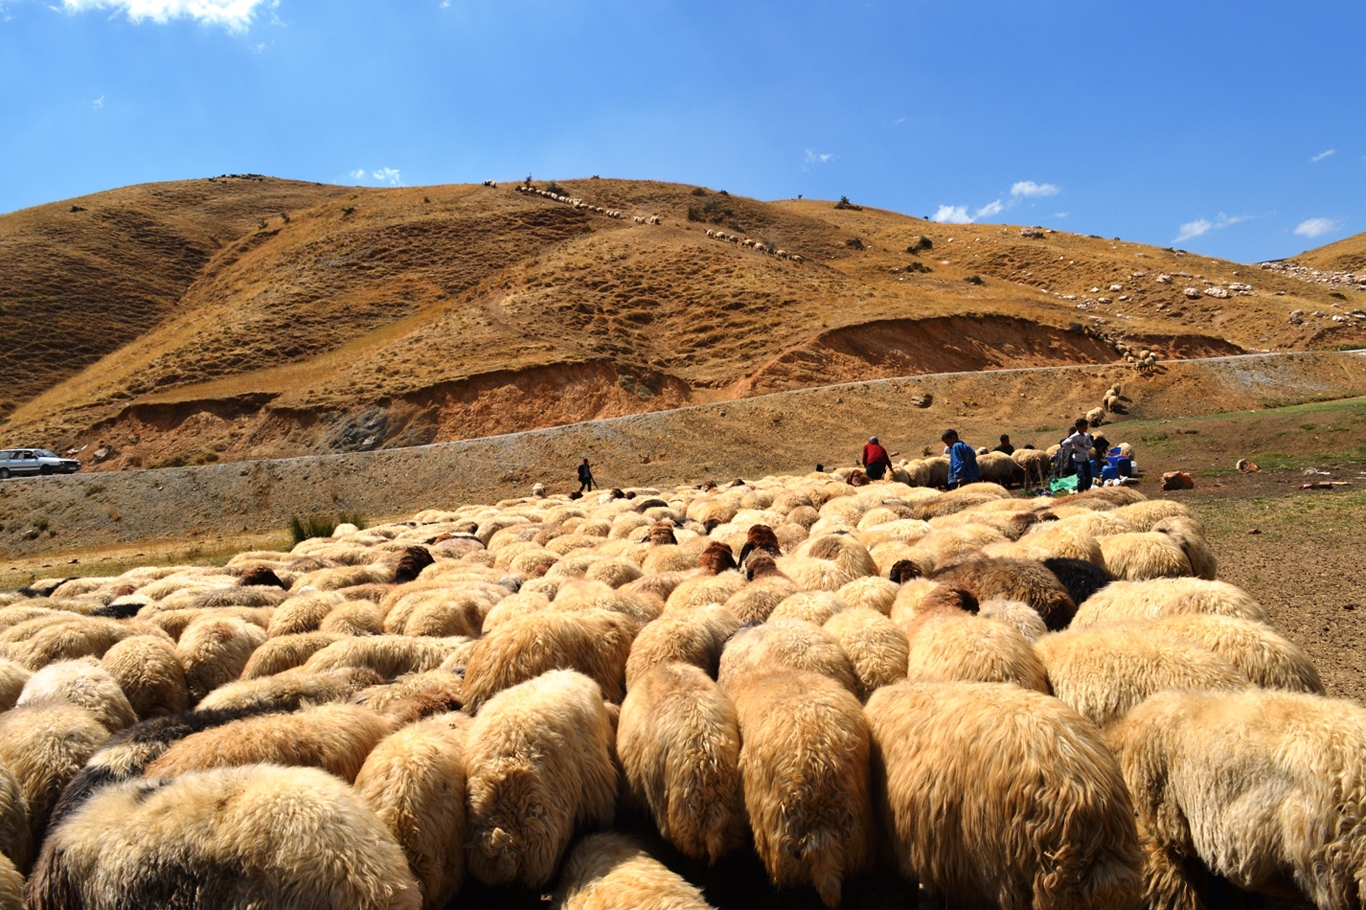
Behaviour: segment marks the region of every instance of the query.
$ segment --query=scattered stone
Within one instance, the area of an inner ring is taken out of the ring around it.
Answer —
[[[1298,309],[1290,312],[1288,319],[1288,323],[1294,325],[1301,325],[1303,320],[1302,321],[1303,311]]]
[[[1183,292],[1186,298],[1194,300],[1201,298],[1201,291],[1193,287],[1187,287]]]
[[[1230,295],[1228,289],[1218,286],[1212,286],[1204,289],[1203,294],[1209,297],[1221,299],[1227,299]]]

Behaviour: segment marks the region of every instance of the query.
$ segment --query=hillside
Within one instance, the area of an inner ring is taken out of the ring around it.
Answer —
[[[594,179],[562,182],[562,191],[621,218],[502,185],[353,190],[273,181],[242,181],[237,235],[225,241],[201,210],[224,189],[207,181],[126,189],[195,211],[160,223],[194,226],[200,240],[139,247],[139,260],[126,266],[110,260],[65,279],[93,323],[124,318],[122,304],[96,306],[104,282],[140,289],[122,336],[74,321],[53,331],[21,333],[26,343],[56,345],[68,331],[88,349],[108,338],[107,356],[16,404],[3,437],[78,450],[86,463],[103,446],[103,469],[385,448],[474,437],[839,382],[944,371],[1122,361],[1121,339],[1171,358],[1267,349],[1334,348],[1366,342],[1361,320],[1333,321],[1338,292],[1284,273],[1120,241],[991,225],[940,225],[890,212],[810,200],[766,203],[684,185]],[[0,217],[0,235],[22,238],[27,274],[67,276],[70,251],[95,241],[10,223],[34,211]],[[764,242],[801,257],[801,262],[706,236],[710,228]],[[45,207],[48,231],[69,203]]]
[[[1366,283],[1366,231],[1333,243],[1308,251],[1292,258],[1294,262],[1321,271],[1348,272],[1361,279],[1361,283]]]

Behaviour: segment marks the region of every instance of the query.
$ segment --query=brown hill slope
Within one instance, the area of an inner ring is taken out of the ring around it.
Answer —
[[[1307,251],[1293,258],[1294,262],[1317,270],[1355,273],[1356,276],[1366,278],[1366,231],[1333,243]]]
[[[1331,312],[1328,291],[1285,275],[1142,245],[1002,226],[933,224],[893,213],[808,200],[765,203],[678,184],[593,179],[563,182],[563,192],[623,218],[506,187],[460,186],[355,191],[249,229],[208,258],[168,319],[92,367],[18,407],[3,434],[94,452],[97,442],[112,450],[107,468],[389,447],[487,435],[827,383],[938,371],[1119,361],[1121,337],[1170,357],[1264,349],[1334,347],[1366,340],[1363,326],[1318,318],[1287,322],[1290,310]],[[756,240],[800,256],[801,262],[707,236],[709,228]]]
[[[20,404],[155,327],[176,310],[182,296],[218,248],[238,238],[261,219],[312,206],[347,190],[337,187],[255,177],[227,177],[127,187],[27,209],[0,217],[0,335],[6,342],[4,383],[0,383],[0,417]]]

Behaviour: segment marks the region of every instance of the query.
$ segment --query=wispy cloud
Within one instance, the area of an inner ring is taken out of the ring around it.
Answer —
[[[978,209],[974,216],[974,220],[978,220],[1000,214],[1007,207],[998,199]]]
[[[1338,229],[1341,225],[1340,222],[1327,218],[1313,218],[1301,222],[1294,230],[1295,234],[1311,238],[1315,238]]]
[[[1068,217],[1070,213],[1068,212],[1055,212],[1053,217],[1060,219],[1064,219]]]
[[[372,172],[372,178],[378,182],[390,185],[397,186],[402,185],[401,175],[399,169],[385,167]]]
[[[191,18],[203,23],[220,26],[234,32],[246,31],[259,8],[273,9],[278,0],[61,0],[61,9],[69,13],[77,13],[92,10],[107,10],[124,11],[135,23],[148,19],[161,25],[175,18]]]
[[[90,103],[93,110],[100,110],[104,105],[105,96],[102,94],[99,98],[95,99]]]
[[[968,215],[967,206],[956,206],[940,205],[935,213],[930,219],[935,222],[954,224],[972,224],[973,218]]]
[[[1021,181],[1013,184],[1010,191],[1011,197],[1044,197],[1057,195],[1060,191],[1060,186],[1046,183],[1040,184],[1033,181]]]
[[[349,173],[350,178],[354,180],[363,180],[366,176],[366,171],[363,169],[356,169]]]
[[[1213,222],[1203,218],[1199,218],[1194,221],[1181,224],[1179,228],[1179,234],[1172,242],[1177,243],[1204,235],[1210,231],[1220,229],[1252,219],[1255,216],[1247,215],[1228,216],[1221,212]]]
[[[803,163],[803,170],[809,169],[811,166],[824,164],[828,164],[836,158],[835,154],[818,152],[812,149],[805,149],[805,153]]]
[[[1329,149],[1310,158],[1311,163],[1316,163],[1335,154],[1336,154],[1336,149]]]

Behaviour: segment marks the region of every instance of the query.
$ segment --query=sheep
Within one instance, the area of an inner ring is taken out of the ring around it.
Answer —
[[[833,615],[847,609],[847,605],[832,592],[826,591],[803,591],[794,594],[782,601],[769,615],[769,621],[785,619],[799,619],[821,626]]]
[[[834,636],[820,627],[800,619],[787,619],[743,628],[732,636],[722,652],[718,668],[718,684],[733,698],[737,698],[739,690],[768,675],[786,671],[807,671],[832,679],[852,693],[857,693],[858,688],[850,662]]]
[[[189,708],[189,696],[183,668],[177,655],[176,648],[168,639],[152,635],[140,635],[124,639],[111,647],[100,661],[101,665],[116,681],[140,721],[161,714],[179,713]]]
[[[1073,620],[1071,628],[1082,628],[1113,620],[1153,618],[1171,615],[1197,613],[1233,616],[1270,624],[1267,611],[1245,591],[1229,583],[1190,578],[1140,580],[1139,582],[1116,581],[1094,594],[1083,603]]]
[[[395,680],[370,685],[356,693],[351,699],[351,703],[367,707],[380,713],[395,727],[401,727],[421,719],[458,710],[463,706],[463,680],[460,668],[443,666],[435,670],[405,675]]]
[[[649,907],[672,910],[713,910],[696,887],[650,855],[632,839],[613,832],[591,834],[579,842],[566,859],[555,895],[554,910],[615,910],[622,907]]]
[[[1011,683],[1042,692],[1049,692],[1046,670],[1030,643],[1018,629],[1002,621],[973,615],[980,608],[969,592],[947,583],[929,594],[917,613],[901,623],[909,645],[907,679],[913,681],[951,682],[960,681]]]
[[[994,482],[1006,487],[1021,486],[1025,483],[1026,478],[1024,470],[1011,456],[998,452],[989,452],[977,457],[979,475],[984,482]]]
[[[291,714],[269,713],[247,718],[192,734],[173,744],[145,768],[148,777],[180,775],[192,771],[268,762],[277,764],[319,767],[351,783],[371,750],[391,729],[377,713],[355,705],[327,704],[303,709]]]
[[[1107,416],[1106,411],[1103,407],[1096,407],[1087,411],[1085,415],[1086,421],[1093,427],[1100,427],[1105,421]]]
[[[689,578],[680,583],[669,596],[666,602],[666,612],[688,609],[713,603],[724,603],[745,586],[745,576],[736,571],[727,571],[716,575],[700,575]]]
[[[1193,575],[1190,559],[1180,545],[1169,536],[1160,532],[1137,532],[1104,537],[1099,540],[1107,570],[1117,579],[1133,581],[1160,578],[1175,578]]]
[[[1121,506],[1113,510],[1116,516],[1128,522],[1140,531],[1148,531],[1161,520],[1172,517],[1191,517],[1191,512],[1184,504],[1169,500],[1159,499],[1155,500],[1145,500]],[[1107,490],[1116,488],[1103,488]]]
[[[1325,689],[1319,673],[1306,653],[1263,623],[1237,617],[1201,614],[1179,614],[1152,620],[1154,627],[1190,640],[1224,657],[1258,686],[1324,695]]]
[[[882,613],[869,607],[854,607],[834,614],[824,624],[823,628],[834,637],[849,660],[854,676],[860,701],[865,701],[876,689],[905,678],[909,659],[909,643],[900,628]]]
[[[0,761],[9,767],[18,781],[28,809],[28,819],[33,844],[41,843],[49,814],[65,786],[73,779],[88,759],[110,736],[109,730],[89,710],[71,704],[57,703],[12,709],[0,715]]]
[[[625,667],[625,683],[628,693],[636,681],[656,666],[670,662],[680,662],[696,666],[713,678],[717,675],[721,654],[726,642],[741,627],[741,622],[728,607],[713,604],[685,611],[669,612],[644,627],[635,637]]]
[[[377,604],[369,600],[359,599],[348,601],[330,611],[319,624],[318,631],[331,632],[346,635],[378,634],[384,631],[385,611]]]
[[[465,714],[455,711],[414,723],[383,740],[369,755],[356,778],[355,792],[371,807],[402,848],[422,893],[424,910],[441,910],[460,888],[464,874],[466,739],[471,721]]]
[[[1235,690],[1249,687],[1250,681],[1230,661],[1190,640],[1162,630],[1135,625],[1105,625],[1051,634],[1040,639],[1034,646],[1047,671],[1054,695],[1101,727],[1122,716],[1148,696],[1164,690]]]
[[[685,663],[662,663],[638,678],[622,703],[616,741],[627,793],[637,806],[648,808],[661,835],[687,857],[716,861],[742,844],[745,826],[739,766],[740,738],[735,708],[730,699],[702,669]]]
[[[32,670],[37,670],[53,662],[89,656],[99,658],[115,643],[132,635],[145,634],[157,634],[157,630],[144,624],[71,614],[61,614],[56,618],[43,617],[44,622],[34,620],[12,628],[3,634],[3,640],[14,643],[8,650],[8,657]]]
[[[1085,560],[1105,569],[1104,554],[1099,541],[1092,532],[1083,527],[1060,520],[1040,523],[1033,526],[1018,541],[1019,545],[1037,547],[1047,552],[1051,558],[1060,558]]]
[[[240,675],[240,679],[253,679],[272,675],[302,665],[315,653],[331,644],[350,637],[339,633],[314,631],[312,632],[292,633],[270,638],[252,653]]]
[[[820,590],[835,591],[844,585],[859,578],[879,575],[878,566],[864,546],[852,538],[838,535],[825,535],[810,538],[800,546],[795,554],[776,560],[778,568],[794,582],[800,590]]]
[[[816,673],[788,671],[768,675],[741,689],[735,701],[741,737],[740,767],[745,805],[754,837],[755,848],[775,885],[812,884],[827,908],[839,906],[843,879],[862,870],[872,859],[873,818],[869,790],[869,723],[857,699],[838,683]]]
[[[502,690],[555,669],[576,669],[598,683],[608,701],[620,703],[625,694],[625,667],[638,626],[628,617],[605,609],[575,613],[542,612],[510,620],[475,642],[466,667],[464,690],[467,712],[477,713],[486,701]]]
[[[16,863],[4,855],[0,853],[0,908],[7,910],[25,910],[24,891],[25,884],[23,876],[16,867]]]
[[[1032,644],[1049,631],[1041,616],[1031,607],[1023,602],[1000,599],[988,599],[980,602],[978,613],[982,618],[998,620],[1014,628],[1022,634],[1026,640]]]
[[[884,615],[889,615],[899,589],[898,585],[889,579],[878,576],[870,576],[857,579],[843,586],[835,592],[837,597],[851,609],[862,607],[870,608]]]
[[[606,826],[612,823],[618,775],[612,759],[613,729],[600,689],[592,679],[572,670],[554,670],[495,694],[475,718],[467,739],[467,823],[466,858],[468,873],[488,885],[517,882],[536,889],[550,881],[576,827],[583,824]]]
[[[216,687],[239,677],[252,653],[267,637],[265,629],[234,618],[220,619],[210,616],[193,621],[183,632],[177,644],[177,655],[185,671],[185,679],[191,703],[196,703]]]
[[[447,657],[467,646],[470,640],[459,637],[448,638],[412,637],[392,635],[375,635],[341,638],[313,653],[302,665],[304,670],[315,672],[351,667],[367,667],[386,679],[406,674],[436,669]]]
[[[113,734],[138,722],[138,718],[124,693],[113,676],[92,657],[52,663],[37,672],[29,679],[16,703],[16,707],[64,703],[86,708]]]
[[[1062,557],[1050,557],[1042,560],[1043,565],[1058,579],[1078,608],[1094,594],[1115,580],[1103,567],[1089,561]]]
[[[1042,450],[1032,449],[1017,449],[1010,457],[1019,466],[1025,477],[1026,483],[1032,483],[1036,480],[1042,487],[1051,469],[1051,464],[1048,454]]]
[[[378,674],[367,668],[345,668],[321,673],[312,673],[299,671],[268,677],[230,682],[214,690],[198,703],[195,710],[254,709],[292,711],[305,704],[314,705],[347,700],[362,688],[383,682]]]
[[[1203,527],[1193,519],[1182,516],[1171,516],[1156,523],[1153,527],[1153,532],[1165,534],[1182,549],[1188,560],[1194,576],[1212,581],[1217,579],[1217,560],[1206,543]]]
[[[1136,904],[1142,891],[1141,857],[1132,804],[1118,766],[1093,725],[1063,704],[1036,691],[986,683],[913,683],[908,681],[879,689],[869,700],[866,711],[872,740],[872,770],[878,810],[889,851],[903,874],[950,901],[998,906],[1006,910],[1106,910],[1124,910]]]
[[[234,907],[330,907],[339,910],[418,910],[421,896],[400,849],[375,815],[347,785],[318,770],[260,765],[195,773],[169,780],[123,782],[99,791],[55,828],[45,844],[26,888],[30,910],[93,910],[108,907],[192,906],[206,910]]]
[[[268,636],[272,638],[279,636],[315,631],[328,613],[345,602],[345,598],[336,592],[314,591],[295,595],[277,607],[267,627]]]
[[[20,869],[28,868],[34,844],[30,828],[27,801],[18,780],[8,766],[0,761],[0,857],[7,858]],[[22,904],[17,904],[15,910],[23,910]],[[0,897],[0,908],[6,906]],[[22,878],[19,883],[22,889]]]
[[[1358,907],[1366,901],[1366,842],[1361,835],[1361,820],[1366,809],[1366,711],[1354,702],[1298,693],[1253,690],[1233,693],[1163,692],[1148,699],[1105,730],[1106,742],[1117,757],[1136,807],[1138,822],[1151,840],[1144,847],[1148,906],[1192,909],[1204,906],[1182,860],[1192,856],[1239,887],[1326,908]]]
[[[798,587],[777,569],[771,557],[761,551],[750,556],[744,571],[752,580],[726,599],[724,604],[742,623],[767,621],[780,604],[798,593]]]
[[[14,661],[0,658],[0,713],[13,707],[26,683],[33,673],[28,668]]]
[[[962,584],[980,601],[994,598],[1024,602],[1038,612],[1050,630],[1064,629],[1075,615],[1076,607],[1064,586],[1042,563],[1030,560],[977,557],[964,559],[932,575],[934,581]]]

